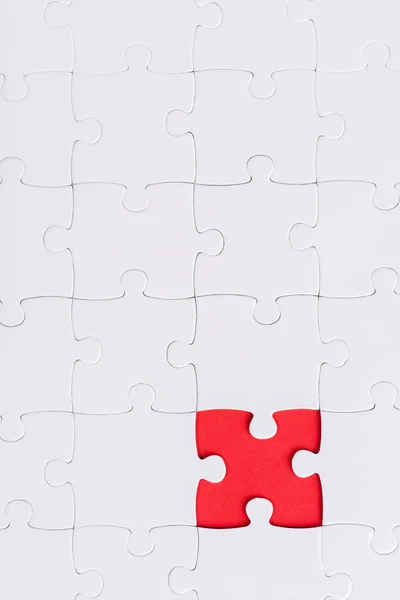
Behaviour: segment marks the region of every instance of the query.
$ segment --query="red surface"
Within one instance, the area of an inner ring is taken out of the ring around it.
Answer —
[[[213,455],[219,455],[225,461],[226,475],[222,482],[216,483],[200,480],[197,491],[196,504],[197,524],[202,527],[215,528],[232,528],[246,526],[250,523],[244,508],[252,498],[265,498],[271,501],[274,508],[270,523],[277,526],[300,528],[320,526],[322,522],[322,491],[319,476],[315,474],[306,478],[297,477],[291,468],[291,461],[295,453],[300,450],[319,451],[321,435],[321,422],[319,410],[297,409],[276,412],[273,416],[278,428],[276,435],[268,439],[256,439],[250,434],[249,427],[253,416],[250,412],[235,410],[216,410],[198,411],[196,418],[196,438],[198,455],[201,459]]]

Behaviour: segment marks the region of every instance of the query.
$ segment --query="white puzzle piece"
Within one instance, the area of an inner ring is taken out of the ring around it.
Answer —
[[[321,298],[319,304],[319,325],[322,339],[327,340],[339,338],[345,342],[348,348],[348,358],[345,365],[339,369],[333,369],[328,365],[323,365],[320,384],[321,408],[327,410],[349,411],[365,410],[370,407],[369,392],[372,385],[379,381],[389,381],[400,388],[399,366],[400,356],[400,345],[397,333],[400,322],[400,296],[395,290],[398,283],[397,273],[391,269],[381,267],[372,273],[372,282],[374,291],[371,295],[357,298]]]
[[[187,72],[193,70],[193,40],[197,26],[217,27],[221,20],[221,11],[215,2],[195,2],[195,0],[148,0],[144,3],[133,2],[129,0],[115,0],[111,3],[106,0],[71,0],[68,4],[56,1],[50,2],[45,10],[45,19],[50,26],[57,27],[68,24],[72,27],[76,52],[75,68],[78,73],[102,74],[115,73],[124,69],[124,51],[133,44],[143,44],[151,48],[154,53],[151,63],[151,70],[173,73]]]
[[[171,134],[180,135],[189,131],[194,134],[197,151],[197,183],[218,185],[243,183],[249,180],[246,165],[249,158],[257,154],[270,156],[274,165],[274,180],[282,183],[299,184],[316,182],[315,163],[315,152],[318,137],[326,135],[332,138],[341,137],[343,130],[343,121],[339,115],[328,115],[322,119],[318,114],[315,102],[315,73],[311,70],[293,70],[279,71],[272,76],[277,89],[271,97],[264,99],[255,98],[248,92],[252,77],[251,73],[243,71],[215,70],[196,72],[196,96],[193,109],[188,115],[178,109],[169,114],[166,125]]]
[[[388,69],[386,65],[389,55],[389,48],[382,44],[372,43],[365,47],[364,52],[366,67],[358,71],[343,73],[317,73],[316,93],[318,106],[322,114],[337,112],[343,115],[346,125],[345,132],[340,140],[333,142],[321,138],[317,158],[317,165],[320,180],[353,180],[368,181],[376,184],[373,202],[378,208],[391,208],[399,203],[398,190],[394,187],[400,182],[400,154],[398,142],[400,131],[398,120],[398,108],[400,100],[400,71]]]
[[[150,386],[139,385],[133,388],[131,395],[132,407],[128,413],[112,415],[75,415],[75,450],[72,462],[67,465],[57,461],[50,463],[46,472],[47,481],[54,485],[71,481],[74,489],[76,508],[75,526],[92,525],[110,525],[128,528],[132,533],[129,542],[129,547],[133,553],[141,555],[151,551],[154,542],[148,532],[154,527],[166,525],[196,525],[195,502],[198,481],[205,474],[205,479],[219,481],[224,477],[225,471],[222,459],[216,457],[201,461],[197,455],[195,439],[195,423],[196,413],[177,414],[159,413],[152,409],[154,393]]]
[[[317,409],[319,405],[318,394],[318,381],[321,364],[326,361],[340,366],[346,359],[346,348],[342,342],[326,345],[320,341],[317,324],[317,298],[312,296],[289,296],[278,299],[278,310],[282,311],[279,320],[269,325],[261,325],[253,319],[254,300],[248,297],[220,296],[197,297],[198,317],[195,341],[189,345],[178,341],[170,346],[167,359],[176,367],[186,367],[180,370],[183,375],[194,364],[198,382],[198,410],[221,408],[246,410],[254,413],[265,412],[270,414],[276,410],[303,408]]]
[[[290,232],[290,242],[292,246],[302,251],[312,247],[317,249],[320,267],[320,293],[325,296],[336,297],[351,297],[367,295],[373,292],[371,273],[380,266],[389,266],[400,272],[400,206],[387,210],[380,210],[373,204],[374,184],[357,181],[332,181],[318,184],[318,194],[319,204],[317,225],[311,227],[307,224],[296,224]]]
[[[328,527],[324,527],[322,533],[322,552],[323,562],[328,574],[339,571],[348,573],[352,583],[351,600],[375,600],[379,598],[395,598],[400,585],[400,548],[386,556],[379,555],[370,548],[369,543],[373,532],[371,528],[355,525],[336,525]],[[395,533],[399,537],[399,529]]]
[[[52,252],[71,248],[75,269],[75,297],[93,299],[113,298],[121,295],[120,277],[127,269],[142,269],[148,276],[146,295],[162,298],[182,298],[194,296],[193,282],[196,257],[201,252],[216,254],[222,250],[223,240],[221,234],[216,231],[197,232],[193,211],[194,184],[170,183],[152,185],[147,189],[150,205],[144,210],[136,213],[127,210],[123,204],[125,188],[116,184],[78,184],[74,186],[74,222],[69,230],[53,227],[46,233],[45,244]]]
[[[95,598],[100,594],[102,587],[102,577],[100,573],[95,571],[82,573],[77,571],[74,564],[73,551],[73,529],[58,529],[48,530],[35,528],[30,525],[31,507],[28,502],[18,500],[7,505],[7,513],[10,523],[9,527],[0,531],[0,592],[1,596],[10,600],[18,600],[29,597],[45,600],[69,600],[77,596],[81,592],[85,597]]]
[[[365,68],[365,60],[362,53],[366,44],[373,41],[380,41],[387,44],[392,49],[391,65],[397,68],[400,64],[400,49],[398,36],[397,21],[399,14],[398,4],[396,0],[370,0],[366,3],[362,0],[354,0],[350,3],[345,0],[292,0],[288,3],[287,10],[289,18],[298,23],[303,23],[307,20],[311,20],[315,25],[318,48],[318,69],[322,71],[351,71]]]
[[[195,42],[195,69],[227,69],[251,71],[255,75],[250,87],[251,94],[260,97],[266,97],[273,94],[275,85],[271,75],[277,71],[285,69],[315,69],[315,38],[314,29],[310,21],[300,27],[289,20],[286,11],[287,0],[268,2],[261,0],[251,0],[244,3],[240,0],[218,0],[223,16],[221,24],[214,29],[199,28]]]
[[[25,78],[28,94],[20,102],[13,102],[0,98],[0,125],[2,132],[0,140],[0,159],[8,157],[19,157],[24,163],[26,169],[23,182],[30,185],[47,186],[63,186],[71,184],[71,166],[73,145],[78,141],[91,145],[100,137],[100,125],[95,119],[89,118],[80,123],[75,119],[71,103],[71,91],[72,73],[45,72],[30,75]],[[38,151],[38,140],[40,140],[40,151]]]
[[[300,186],[290,186],[274,183],[270,177],[274,175],[270,158],[257,156],[250,159],[248,169],[251,181],[246,184],[235,186],[197,186],[195,196],[196,222],[201,231],[216,227],[224,237],[224,248],[217,258],[200,254],[196,266],[196,295],[215,294],[229,294],[252,295],[258,300],[254,315],[259,322],[272,322],[276,317],[276,298],[291,294],[317,294],[319,274],[315,251],[295,252],[290,245],[288,238],[291,227],[302,217],[311,226],[315,224],[317,213],[317,188],[315,184]]]
[[[194,182],[194,159],[193,142],[190,135],[174,138],[165,130],[165,120],[169,111],[178,107],[188,111],[192,108],[194,90],[192,73],[176,74],[155,73],[148,70],[148,64],[151,55],[149,49],[143,46],[131,46],[126,53],[127,67],[124,71],[111,75],[74,75],[74,106],[78,120],[94,114],[103,128],[100,141],[88,151],[83,145],[77,146],[74,155],[73,168],[74,182],[109,182],[123,184],[127,189],[124,204],[128,209],[139,210],[147,206],[149,201],[144,188],[151,183],[171,181]]]
[[[74,330],[79,339],[93,335],[101,342],[102,356],[96,365],[77,364],[74,373],[73,390],[74,408],[77,412],[92,413],[115,413],[129,410],[130,404],[128,397],[129,389],[137,383],[147,383],[154,388],[156,394],[155,409],[162,411],[187,412],[196,408],[196,389],[193,368],[182,373],[171,367],[166,358],[168,346],[177,338],[192,342],[196,319],[194,299],[170,300],[152,298],[145,295],[146,275],[139,271],[128,271],[120,278],[124,293],[120,298],[93,302],[82,300],[74,300],[73,316]]]
[[[400,413],[399,406],[395,404],[397,400],[397,390],[391,383],[379,382],[371,388],[371,409],[364,411],[348,413],[321,412],[322,424],[321,449],[318,455],[302,450],[294,460],[295,472],[302,477],[317,471],[321,478],[323,497],[323,524],[352,523],[372,526],[374,530],[371,542],[372,547],[376,552],[385,553],[393,551],[398,544],[392,531],[395,526],[400,524],[400,480],[398,476],[400,451]]]
[[[118,598],[139,598],[143,600],[177,600],[168,583],[169,574],[172,568],[178,565],[193,567],[197,556],[197,528],[180,526],[159,528],[152,531],[152,536],[155,542],[155,548],[150,554],[138,557],[129,553],[127,546],[129,542],[130,531],[125,529],[113,527],[94,527],[75,528],[74,545],[74,554],[78,571],[96,569],[102,574],[103,582],[103,587],[100,599],[105,600],[114,600]]]
[[[4,0],[1,5],[0,10],[0,71],[4,76],[4,80],[1,90],[2,95],[10,100],[19,100],[26,95],[27,89],[24,79],[26,74],[45,71],[61,71],[72,72],[73,44],[71,33],[67,28],[56,30],[52,30],[46,25],[43,12],[49,0]]]
[[[69,253],[51,254],[47,252],[43,242],[44,233],[50,225],[57,223],[61,226],[68,227],[72,217],[72,188],[68,186],[64,187],[39,187],[23,184],[21,180],[24,174],[24,165],[19,159],[4,159],[0,164],[0,254],[8,259],[0,262],[0,320],[5,325],[18,325],[23,321],[24,315],[20,302],[26,298],[45,296],[72,297],[72,262]]]
[[[0,437],[7,440],[15,440],[23,435],[23,427],[20,419],[21,415],[29,412],[49,410],[68,411],[72,410],[71,384],[74,365],[79,359],[91,365],[100,359],[101,347],[97,339],[75,339],[71,321],[71,300],[66,298],[35,298],[23,301],[22,306],[26,318],[20,325],[13,327],[0,326],[0,362],[2,366],[2,374],[0,380],[0,412],[1,418]]]
[[[274,527],[268,522],[272,512],[272,505],[266,500],[256,499],[248,503],[246,511],[252,523],[248,527],[229,529],[209,529],[199,528],[199,551],[196,567],[190,571],[179,566],[171,572],[170,580],[172,589],[186,598],[189,591],[194,588],[198,597],[205,600],[219,600],[224,597],[233,600],[242,600],[246,598],[278,598],[282,600],[320,600],[327,597],[332,593],[334,598],[345,600],[350,589],[350,579],[341,573],[329,578],[324,573],[320,555],[321,541],[321,528],[297,529]]]
[[[2,477],[0,491],[0,528],[6,527],[8,522],[5,512],[7,504],[14,499],[24,499],[30,503],[33,512],[30,522],[32,526],[50,529],[69,528],[73,525],[74,510],[72,486],[52,488],[45,479],[45,467],[49,460],[57,458],[66,461],[71,460],[73,449],[73,440],[74,432],[73,415],[69,413],[46,412],[26,415],[22,417],[23,425],[26,430],[24,435],[20,440],[13,442],[0,441],[0,450],[2,469]]]

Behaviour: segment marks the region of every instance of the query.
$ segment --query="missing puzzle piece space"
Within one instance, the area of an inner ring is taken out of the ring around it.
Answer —
[[[272,507],[267,500],[256,499],[248,503],[246,509],[250,525],[246,527],[220,530],[199,528],[199,550],[195,568],[190,570],[179,567],[173,569],[170,575],[170,586],[174,592],[189,598],[190,590],[195,590],[199,598],[206,598],[210,600],[219,600],[226,597],[234,599],[270,597],[275,598],[307,598],[307,600],[320,600],[331,595],[336,598],[344,599],[348,597],[351,587],[349,576],[340,573],[327,577],[324,572],[321,562],[321,528],[295,529],[275,527],[269,523]]]
[[[301,448],[316,453],[319,449],[321,432],[320,425],[320,414],[318,410],[283,410],[272,415],[277,429],[271,437],[264,439],[257,439],[251,434],[252,413],[238,410],[216,410],[198,411],[196,418],[196,439],[198,456],[203,459],[216,455],[223,459],[226,469],[226,474],[223,480],[217,483],[201,480],[198,486],[196,500],[197,526],[221,529],[247,526],[249,521],[245,511],[245,506],[250,499],[259,497],[270,500],[274,506],[270,524],[289,528],[318,527],[322,520],[322,501],[320,480],[316,474],[306,478],[298,478],[292,470],[291,462],[295,453]]]

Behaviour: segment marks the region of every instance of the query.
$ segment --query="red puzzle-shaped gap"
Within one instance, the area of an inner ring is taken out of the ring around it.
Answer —
[[[213,483],[203,480],[198,483],[196,502],[197,526],[212,528],[231,528],[247,526],[249,522],[245,509],[247,503],[254,498],[265,498],[271,501],[274,510],[270,522],[277,526],[299,528],[320,526],[322,522],[322,492],[320,479],[317,474],[304,478],[297,477],[292,468],[292,459],[295,453],[300,450],[319,451],[321,436],[321,422],[319,410],[299,409],[275,412],[273,417],[277,425],[277,433],[273,437],[266,439],[257,439],[252,436],[249,429],[253,414],[246,411],[221,409],[217,410],[198,411],[196,418],[196,437],[198,456],[203,459],[212,455],[218,455],[224,460],[226,468],[226,476],[220,483]]]

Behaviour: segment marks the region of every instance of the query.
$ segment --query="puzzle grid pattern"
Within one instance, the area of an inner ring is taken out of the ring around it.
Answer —
[[[306,600],[393,597],[399,593],[400,460],[399,339],[399,148],[400,52],[398,34],[400,11],[395,0],[290,0],[225,0],[201,5],[193,0],[95,1],[6,0],[0,10],[1,131],[0,146],[1,271],[0,276],[0,450],[2,458],[0,497],[0,594],[12,600],[27,597],[71,600],[75,597],[170,599],[270,598]],[[232,498],[222,489],[253,441],[255,463],[248,462]],[[208,497],[221,490],[220,525],[216,525],[216,508]],[[287,479],[283,479],[282,455],[267,455],[281,438]],[[246,424],[236,432],[227,425],[228,415]],[[294,416],[308,415],[301,428],[295,428]],[[280,498],[273,502],[272,486],[281,487]],[[210,523],[202,526],[205,505]]]

